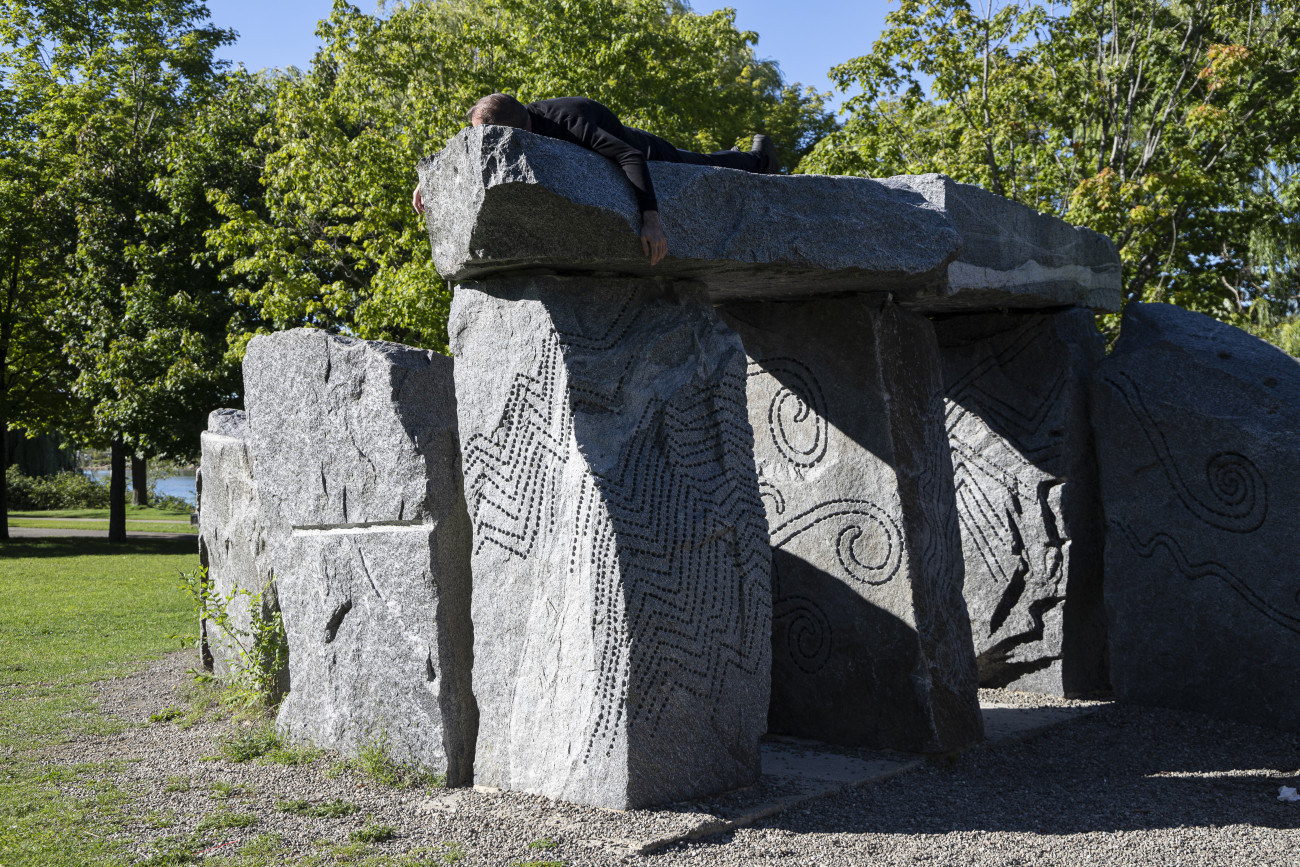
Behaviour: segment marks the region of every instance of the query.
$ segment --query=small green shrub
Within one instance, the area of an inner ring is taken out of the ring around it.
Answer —
[[[350,767],[364,774],[379,784],[400,788],[432,787],[437,788],[445,786],[445,775],[435,774],[421,767],[402,764],[390,756],[387,735],[381,734],[375,738],[361,746],[356,757],[347,763]]]
[[[185,710],[176,706],[172,706],[150,715],[150,723],[158,723],[171,722],[184,717]]]
[[[93,509],[108,508],[110,504],[109,489],[107,482],[98,482],[78,472],[70,471],[49,476],[35,477],[24,476],[16,464],[8,467],[6,471],[8,506],[13,511],[69,509]]]
[[[369,844],[383,842],[391,839],[396,836],[396,828],[386,825],[374,823],[372,819],[368,819],[364,827],[350,833],[349,838],[352,842]]]

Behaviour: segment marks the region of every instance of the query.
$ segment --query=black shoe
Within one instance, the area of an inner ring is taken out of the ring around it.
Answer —
[[[764,134],[757,134],[753,136],[751,153],[760,158],[759,173],[775,174],[779,169],[775,147],[768,136]]]

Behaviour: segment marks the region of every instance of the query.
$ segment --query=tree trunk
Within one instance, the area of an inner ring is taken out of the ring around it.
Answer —
[[[110,542],[126,542],[125,519],[125,470],[126,456],[125,447],[120,437],[112,440],[110,467],[110,509],[108,538]]]
[[[132,481],[132,505],[137,506],[149,506],[147,483],[147,463],[145,459],[137,455],[132,455],[131,459]]]

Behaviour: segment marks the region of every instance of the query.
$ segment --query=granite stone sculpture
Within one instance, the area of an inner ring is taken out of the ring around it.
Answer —
[[[900,302],[920,312],[937,313],[1074,306],[1104,311],[1118,311],[1121,300],[1121,266],[1116,246],[1110,239],[1087,228],[1071,226],[1060,219],[972,185],[959,183],[939,174],[888,177],[879,182],[892,189],[915,191],[946,218],[961,238],[960,253],[947,264],[944,279],[920,288],[915,296],[900,296]]]
[[[1119,258],[1114,245],[1104,237],[990,193],[934,175],[876,180],[856,177],[755,175],[728,169],[660,162],[649,163],[670,248],[668,258],[652,268],[640,249],[636,203],[624,176],[611,161],[574,145],[508,127],[482,126],[463,130],[438,154],[418,164],[435,266],[448,282],[478,279],[524,269],[546,268],[578,273],[687,278],[703,282],[712,301],[804,298],[853,292],[888,295],[920,312],[1075,304],[1114,311],[1120,304]]]
[[[1119,699],[1190,710],[1300,732],[1300,574],[1295,565],[1300,517],[1300,361],[1232,326],[1170,305],[1131,303],[1126,309],[1117,346],[1098,367],[1092,387],[1092,418],[1097,437],[1103,507],[1107,524],[1105,597],[1110,619],[1111,678]]]
[[[481,714],[474,782],[621,810],[752,785],[760,777],[758,739],[765,729],[770,679],[770,615],[769,552],[745,405],[745,356],[739,340],[717,317],[696,284],[638,279],[537,276],[459,284],[450,317],[466,496],[473,529],[474,688]]]
[[[755,454],[773,550],[773,661],[769,732],[835,743],[930,753],[962,748],[982,738],[982,729],[971,635],[961,594],[962,564],[947,443],[942,424],[942,393],[938,351],[932,326],[924,316],[854,298],[777,303],[735,303],[723,307],[724,318],[740,334],[749,357],[748,414],[755,433]]]
[[[393,759],[443,774],[452,786],[471,780],[477,713],[471,689],[472,632],[469,616],[469,532],[460,474],[451,360],[434,352],[301,329],[254,338],[244,361],[245,395],[260,504],[289,648],[290,689],[277,716],[277,727],[290,738],[353,754],[366,745],[382,746]]]
[[[204,661],[218,676],[228,680],[238,679],[244,671],[275,663],[273,658],[263,659],[253,641],[253,615],[270,619],[278,609],[272,572],[266,553],[266,527],[261,517],[249,445],[250,432],[244,411],[220,408],[209,415],[207,430],[200,436],[201,462],[195,486],[200,495],[199,549],[200,565],[206,570],[205,603],[206,614],[200,625]],[[272,672],[276,693],[287,687],[287,671]]]
[[[990,313],[945,317],[936,321],[946,389],[946,428],[951,447],[965,564],[964,592],[970,616],[982,685],[1063,695],[1085,694],[1105,688],[1105,615],[1102,602],[1102,527],[1092,435],[1087,406],[1088,382],[1105,349],[1090,311],[1079,309],[1056,313]]]

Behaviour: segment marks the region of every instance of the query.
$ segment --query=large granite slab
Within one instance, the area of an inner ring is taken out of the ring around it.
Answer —
[[[266,552],[266,527],[261,518],[249,444],[250,431],[244,411],[221,408],[210,413],[207,430],[200,435],[201,459],[195,485],[199,496],[199,562],[206,571],[205,604],[212,612],[200,624],[204,660],[221,679],[238,679],[246,671],[273,660],[260,658],[253,641],[253,602],[261,607],[257,613],[264,618],[272,617],[277,608],[271,568]],[[287,671],[274,678],[280,687],[287,687]]]
[[[770,559],[744,400],[745,356],[738,337],[720,322],[697,285],[618,278],[536,277],[457,285],[450,317],[466,494],[473,531],[474,687],[481,715],[474,782],[617,809],[669,802],[754,784],[760,773],[759,738],[766,728],[770,673]]]
[[[1246,333],[1205,316],[1168,305],[1135,303],[1126,308],[1118,344],[1096,371],[1092,394],[1103,502],[1107,524],[1105,597],[1110,619],[1111,680],[1121,700],[1185,709],[1300,732],[1300,532],[1300,362]]]
[[[463,130],[437,155],[418,164],[435,266],[445,279],[461,281],[511,270],[542,267],[571,272],[598,272],[705,280],[713,300],[849,291],[911,292],[943,278],[945,265],[957,254],[959,238],[946,218],[917,193],[864,178],[759,175],[731,169],[657,162],[649,164],[669,245],[669,258],[652,268],[640,248],[640,214],[627,179],[613,162],[579,146],[508,127],[484,126]]]
[[[1063,695],[1086,694],[1106,687],[1105,615],[1102,599],[1103,532],[1091,427],[1087,408],[1089,380],[1105,349],[1091,312],[1078,309],[1060,313],[962,314],[935,321],[943,364],[946,396],[946,426],[952,454],[965,564],[965,590],[982,685]]]
[[[962,563],[947,442],[943,428],[939,359],[932,325],[918,314],[851,298],[783,303],[738,303],[722,307],[726,321],[740,334],[750,359],[747,393],[749,418],[755,432],[755,454],[773,549],[773,690],[769,718],[769,732],[835,743],[928,753],[965,747],[982,737],[975,663],[962,589]]]
[[[941,174],[890,177],[881,181],[887,187],[918,192],[950,221],[962,240],[959,255],[946,266],[945,279],[921,288],[916,294],[899,296],[901,304],[926,313],[1075,306],[1104,311],[1118,311],[1121,303],[1121,266],[1117,248],[1109,238],[1085,227],[1074,227],[1059,219],[972,185],[959,183]]]
[[[484,126],[463,130],[440,153],[418,164],[435,267],[449,281],[476,279],[505,272],[544,268],[560,272],[689,278],[704,282],[713,301],[798,298],[849,293],[887,293],[920,311],[1076,305],[1115,310],[1120,303],[1119,260],[1114,245],[1101,236],[1009,200],[937,175],[905,176],[881,180],[854,177],[762,175],[705,166],[650,162],[670,255],[652,268],[639,247],[640,216],[627,180],[614,163],[579,146],[507,127]]]
[[[471,689],[472,630],[469,617],[469,529],[461,484],[451,360],[435,353],[387,343],[356,340],[307,328],[252,339],[244,361],[245,397],[260,501],[289,649],[290,689],[276,720],[281,732],[326,748],[354,752],[365,744],[382,744],[394,758],[443,773],[452,786],[470,781],[477,718]]]

